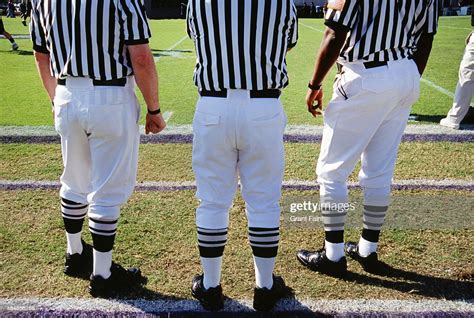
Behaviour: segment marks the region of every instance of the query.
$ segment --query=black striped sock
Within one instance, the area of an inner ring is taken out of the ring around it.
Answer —
[[[249,240],[254,256],[265,258],[271,258],[276,257],[278,252],[279,236],[279,227],[271,228],[249,227]]]
[[[100,252],[110,252],[113,248],[115,236],[116,233],[118,220],[98,219],[89,217],[89,229],[91,233],[93,241],[93,245],[94,249]]]
[[[61,210],[65,228],[66,232],[72,234],[78,233],[82,231],[82,227],[83,225],[84,219],[87,214],[88,205],[61,198]]]
[[[365,240],[376,243],[379,241],[379,237],[381,229],[385,221],[386,214],[389,206],[382,206],[364,205],[363,220],[363,229],[362,236]]]
[[[217,229],[210,229],[199,227],[197,229],[198,242],[199,252],[201,257],[209,258],[222,257],[227,241],[228,230],[227,228]]]

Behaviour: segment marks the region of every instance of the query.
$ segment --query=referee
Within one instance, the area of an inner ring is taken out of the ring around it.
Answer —
[[[139,106],[134,91],[136,81],[147,104],[146,132],[157,133],[164,129],[165,123],[160,114],[157,75],[147,39],[151,36],[145,12],[140,0],[33,0],[30,31],[39,73],[46,91],[53,102],[55,127],[61,138],[64,169],[61,179],[61,209],[67,237],[67,249],[64,273],[71,276],[90,276],[90,293],[94,296],[109,296],[138,286],[146,281],[138,269],[125,269],[112,261],[112,252],[121,205],[125,203],[133,191],[136,179],[139,139]],[[82,241],[81,236],[82,224],[87,213],[89,217],[89,228],[92,235],[93,248]]]
[[[227,238],[229,214],[240,176],[242,196],[246,203],[249,239],[253,251],[256,280],[253,307],[258,310],[270,310],[279,299],[287,295],[288,289],[281,277],[273,275],[279,240],[280,198],[284,167],[284,155],[283,134],[286,123],[286,116],[279,98],[281,89],[289,85],[285,57],[288,50],[297,44],[297,23],[296,10],[292,0],[245,0],[225,1],[190,0],[188,4],[187,22],[189,35],[195,42],[197,58],[194,80],[201,96],[197,104],[193,124],[194,135],[192,164],[197,184],[197,197],[201,201],[196,213],[199,251],[204,274],[193,278],[192,293],[206,309],[217,310],[223,308],[223,296],[220,282],[222,257]]]
[[[438,0],[386,0],[380,1],[358,0],[330,0],[325,18],[326,29],[306,98],[308,110],[314,117],[322,112],[322,81],[337,60],[339,72],[333,87],[333,96],[324,113],[324,124],[323,137],[317,167],[325,233],[324,248],[316,252],[304,250],[298,252],[297,257],[303,265],[315,271],[336,275],[343,275],[347,269],[345,253],[359,261],[367,271],[377,271],[381,269],[377,254],[377,243],[389,204],[391,183],[399,144],[405,128],[412,104],[418,99],[420,90],[420,77],[424,70],[430,53],[434,34],[437,30],[438,10]],[[364,195],[363,230],[359,243],[348,242],[345,249],[343,241],[344,225],[348,208],[348,191],[346,182],[360,158],[361,164],[359,179]]]

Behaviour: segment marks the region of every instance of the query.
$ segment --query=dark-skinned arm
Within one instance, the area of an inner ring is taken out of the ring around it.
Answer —
[[[413,58],[417,66],[417,67],[421,77],[423,74],[429,58],[431,51],[434,38],[434,34],[429,34],[423,33],[420,37],[419,41],[417,45],[417,49],[414,54]]]
[[[316,61],[312,78],[310,81],[311,86],[316,86],[321,85],[324,79],[337,60],[346,40],[347,35],[347,31],[342,29],[334,30],[330,28],[326,28]],[[322,88],[318,90],[308,89],[306,97],[306,103],[309,111],[315,118],[319,113],[320,115],[323,108],[322,99],[323,101],[323,92]],[[316,99],[317,104],[313,105]]]

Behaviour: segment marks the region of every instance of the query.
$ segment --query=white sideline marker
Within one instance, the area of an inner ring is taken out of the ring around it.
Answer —
[[[171,111],[166,111],[163,113],[163,117],[166,123],[167,122],[171,119],[171,118],[173,114],[173,112]]]
[[[444,312],[468,314],[474,312],[474,300],[433,300],[429,299],[413,300],[352,299],[338,300],[330,299],[326,300],[322,299],[290,299],[281,301],[274,310],[280,312],[301,311],[331,314],[360,313],[408,313],[427,314]],[[115,300],[79,298],[0,298],[0,315],[2,310],[17,312],[47,310],[52,312],[71,311],[81,311],[85,313],[94,311],[122,313],[139,313],[162,312],[166,313],[197,312],[206,313],[195,300],[147,300],[143,299]],[[225,302],[224,312],[235,312],[248,313],[253,312],[251,299],[232,300],[232,299]]]

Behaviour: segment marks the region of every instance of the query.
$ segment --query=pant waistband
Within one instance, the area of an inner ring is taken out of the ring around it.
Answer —
[[[92,79],[92,82],[93,86],[112,86],[125,87],[127,83],[127,78],[119,78],[121,79],[103,80],[98,80]],[[64,86],[66,85],[67,79],[58,79],[56,84]]]
[[[281,94],[281,91],[277,89],[269,89],[265,90],[250,90],[250,97],[253,98],[279,98]],[[225,89],[220,91],[216,91],[200,90],[199,92],[200,96],[205,97],[211,97],[226,98],[227,96],[227,89]]]

